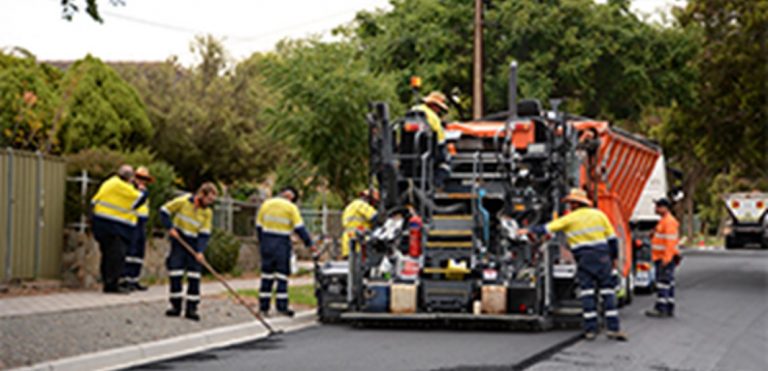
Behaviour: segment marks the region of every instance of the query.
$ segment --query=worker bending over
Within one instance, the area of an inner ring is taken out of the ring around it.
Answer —
[[[131,292],[128,288],[120,282],[124,268],[126,252],[133,239],[138,220],[136,210],[145,202],[146,196],[145,189],[135,187],[132,183],[134,170],[130,165],[122,165],[115,175],[106,180],[100,187],[92,199],[93,210],[92,225],[94,235],[99,244],[101,255],[100,269],[104,293],[117,293],[122,294]]]
[[[354,238],[356,231],[366,231],[370,229],[377,216],[377,211],[375,207],[379,200],[379,193],[375,190],[372,192],[368,190],[360,191],[360,197],[349,203],[344,209],[342,215],[342,225],[344,229],[341,241],[341,257],[346,259],[349,255],[353,243],[355,246],[355,251],[359,251],[359,247]]]
[[[204,183],[195,194],[185,194],[175,198],[162,206],[161,211],[161,220],[164,227],[168,229],[171,242],[171,250],[166,262],[170,281],[170,297],[171,308],[166,312],[166,316],[181,316],[183,296],[182,278],[186,274],[187,281],[186,304],[185,318],[198,321],[200,317],[197,310],[200,298],[201,263],[204,259],[204,252],[210,238],[212,227],[212,207],[217,196],[218,191],[213,183]],[[195,250],[194,255],[185,249],[178,239],[182,239]]]

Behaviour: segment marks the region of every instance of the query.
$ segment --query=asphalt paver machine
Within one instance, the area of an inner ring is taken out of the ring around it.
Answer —
[[[446,124],[447,148],[440,148],[423,114],[409,111],[403,118],[391,120],[386,103],[373,103],[369,114],[371,186],[380,190],[379,219],[372,231],[358,233],[348,261],[325,262],[316,268],[319,314],[322,321],[346,321],[358,324],[390,323],[484,324],[544,329],[559,323],[578,323],[582,314],[577,294],[576,267],[562,235],[545,240],[516,234],[518,229],[550,221],[567,212],[561,200],[571,187],[584,187],[615,225],[620,242],[620,264],[616,271],[617,285],[625,303],[631,297],[632,247],[628,221],[661,152],[629,134],[612,129],[608,123],[574,116],[557,110],[558,101],[551,101],[552,110],[545,111],[537,100],[516,100],[516,73],[513,66],[510,71],[509,111],[473,121]],[[450,152],[451,174],[440,188],[435,186],[436,152],[442,150]]]

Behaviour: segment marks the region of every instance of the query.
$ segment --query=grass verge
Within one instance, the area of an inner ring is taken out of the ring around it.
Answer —
[[[314,285],[308,284],[310,285],[289,286],[288,292],[290,304],[311,307],[316,307],[317,303],[314,291]],[[245,289],[243,290],[238,290],[239,294],[246,297],[258,299],[259,291],[254,289]]]

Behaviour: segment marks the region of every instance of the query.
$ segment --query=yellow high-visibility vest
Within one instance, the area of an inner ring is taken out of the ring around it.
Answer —
[[[150,208],[149,207],[150,201],[148,198],[142,205],[137,208],[136,213],[139,219],[145,219],[149,217],[149,212]]]
[[[566,215],[545,225],[547,233],[561,232],[565,233],[568,243],[573,251],[582,247],[599,245],[600,244],[607,244],[608,239],[616,238],[614,229],[608,217],[601,211],[594,208],[582,207]]]
[[[274,197],[264,201],[258,212],[256,221],[257,227],[261,228],[262,232],[288,236],[296,230],[302,227],[304,223],[299,210],[297,206],[288,200],[281,197]]]
[[[342,215],[342,224],[344,231],[341,241],[341,254],[344,258],[349,255],[350,243],[354,236],[355,230],[359,228],[366,230],[371,229],[371,222],[377,212],[375,208],[363,200],[361,199],[356,199],[346,206]]]
[[[417,111],[424,112],[428,124],[434,133],[438,144],[444,144],[446,140],[445,130],[442,126],[440,117],[430,108],[425,104],[421,104],[412,108],[412,110]]]
[[[190,194],[186,194],[173,199],[166,203],[161,207],[161,211],[170,217],[174,227],[187,237],[192,238],[196,238],[202,235],[210,236],[212,227],[213,212],[210,207],[204,208],[199,208],[194,205],[194,196]]]
[[[130,183],[117,176],[113,176],[104,182],[92,199],[93,209],[93,215],[106,219],[131,226],[137,225],[137,215],[135,209],[143,194]]]

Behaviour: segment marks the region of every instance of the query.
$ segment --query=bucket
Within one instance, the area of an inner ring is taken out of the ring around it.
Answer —
[[[373,283],[369,283],[364,291],[365,301],[364,311],[380,313],[388,312],[390,299],[390,287],[388,283],[384,282],[380,283],[377,282]]]

